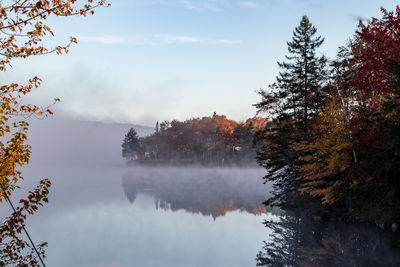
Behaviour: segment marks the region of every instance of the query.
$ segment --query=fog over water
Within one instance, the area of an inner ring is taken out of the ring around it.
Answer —
[[[156,201],[155,205],[157,209],[171,210],[175,211],[182,210],[195,214],[201,214],[204,216],[211,216],[215,219],[224,216],[228,213],[234,211],[246,212],[257,216],[268,212],[262,202],[267,198],[267,186],[261,186],[263,170],[259,168],[205,168],[199,167],[181,168],[177,167],[157,168],[144,167],[136,166],[131,168],[131,172],[124,174],[122,184],[126,195],[130,202],[134,203],[138,195],[145,194],[154,197]]]
[[[21,184],[21,190],[17,190],[10,198],[16,203],[43,178],[51,178],[52,184],[50,191],[49,202],[27,221],[27,228],[36,243],[48,241],[46,262],[48,266],[97,266],[141,266],[145,267],[170,266],[208,266],[213,267],[258,266],[294,266],[297,262],[317,266],[400,266],[400,257],[389,232],[381,233],[373,227],[362,227],[333,222],[321,223],[304,214],[289,213],[283,216],[281,211],[265,208],[261,203],[269,196],[270,184],[263,184],[262,178],[265,174],[265,168],[219,168],[126,166],[120,156],[120,145],[124,135],[132,125],[108,124],[67,121],[40,121],[33,126],[30,140],[34,150],[32,162],[22,170],[25,179]],[[4,203],[0,205],[0,218],[10,215],[10,207]],[[144,128],[138,132],[143,135],[153,131],[150,127]]]
[[[272,216],[264,210],[257,211],[261,206],[262,197],[261,190],[252,197],[249,190],[254,189],[259,185],[262,169],[194,169],[134,167],[125,168],[115,167],[55,167],[37,168],[33,166],[25,171],[27,176],[36,178],[45,175],[52,178],[53,184],[50,195],[50,203],[29,219],[27,225],[35,241],[49,241],[46,263],[51,266],[254,266],[255,256],[267,234],[262,222]],[[222,195],[216,195],[216,186],[223,185],[230,176],[233,182],[228,189],[221,188]],[[160,188],[155,184],[157,176],[161,182],[160,186],[165,188],[160,196]],[[178,186],[179,180],[186,180],[184,185]],[[140,186],[142,182],[147,183],[145,188]],[[212,177],[219,181],[214,183]],[[197,188],[197,193],[192,192]]]
[[[154,132],[154,127],[117,123],[110,124],[98,122],[59,119],[51,117],[43,120],[30,120],[29,142],[32,146],[32,152],[31,162],[36,164],[59,165],[84,166],[108,166],[123,165],[124,162],[121,156],[121,145],[125,135],[131,127],[134,127],[140,136],[145,136]]]
[[[233,168],[225,169],[203,168],[157,168],[134,166],[126,167],[121,156],[121,144],[124,136],[132,125],[53,120],[53,121],[33,121],[29,144],[33,146],[32,162],[22,170],[25,179],[21,184],[21,190],[17,190],[11,197],[15,203],[37,184],[40,179],[49,178],[52,182],[48,204],[40,208],[38,212],[27,220],[28,230],[36,243],[47,241],[49,245],[46,251],[47,256],[45,260],[48,266],[231,266],[254,266],[256,254],[267,234],[262,222],[271,216],[261,204],[264,195],[262,182],[263,168],[247,169]],[[6,205],[0,204],[1,219],[10,214],[10,208]],[[154,130],[150,127],[135,127],[141,135],[149,134]]]

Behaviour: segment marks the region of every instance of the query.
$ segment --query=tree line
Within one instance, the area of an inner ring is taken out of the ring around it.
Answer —
[[[122,146],[122,156],[129,161],[135,161],[140,163],[157,164],[188,164],[211,165],[217,166],[239,164],[255,164],[256,154],[253,144],[253,137],[254,133],[266,127],[268,120],[260,117],[251,118],[243,122],[238,122],[228,119],[223,115],[219,115],[215,114],[209,117],[194,118],[183,121],[174,120],[170,122],[166,121],[156,125],[154,134],[140,139],[133,128],[129,130],[124,139]]]
[[[306,15],[302,18],[299,26],[294,29],[292,40],[288,42],[288,54],[284,62],[279,62],[280,71],[275,82],[266,90],[259,91],[262,100],[255,105],[259,112],[272,120],[270,127],[261,129],[255,133],[255,141],[259,148],[257,154],[257,161],[268,170],[265,180],[274,183],[274,196],[267,200],[265,204],[294,209],[312,209],[323,215],[331,214],[359,221],[372,221],[378,219],[385,223],[400,222],[400,184],[399,180],[400,148],[400,10],[398,6],[393,13],[382,8],[382,19],[373,18],[366,23],[360,22],[355,34],[346,45],[339,48],[336,58],[331,61],[317,51],[324,41]]]

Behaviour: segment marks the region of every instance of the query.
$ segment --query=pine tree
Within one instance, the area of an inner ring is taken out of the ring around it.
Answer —
[[[296,203],[295,199],[298,194],[297,172],[294,164],[299,156],[298,152],[293,149],[292,143],[307,140],[311,135],[310,126],[313,119],[322,108],[325,96],[324,89],[326,81],[326,58],[317,56],[316,49],[322,45],[325,40],[320,36],[316,36],[317,30],[310,22],[307,16],[303,16],[299,26],[294,29],[292,41],[287,42],[289,55],[286,62],[277,62],[281,70],[275,83],[271,85],[269,92],[263,90],[259,92],[262,98],[261,102],[255,105],[259,112],[266,112],[273,120],[273,127],[258,132],[255,137],[255,142],[262,146],[258,153],[258,162],[268,170],[265,180],[274,182],[274,196],[265,203],[274,204],[282,206],[290,206]],[[289,199],[293,200],[291,204]]]
[[[137,151],[139,150],[140,146],[140,140],[136,131],[134,128],[131,128],[127,134],[125,136],[122,146],[122,157],[127,159],[129,161],[135,159]]]
[[[278,65],[281,69],[275,83],[270,86],[271,92],[261,91],[262,101],[256,105],[260,110],[269,112],[277,120],[281,120],[292,119],[296,127],[304,133],[301,134],[307,134],[310,120],[317,112],[321,110],[325,95],[323,90],[326,79],[326,64],[327,60],[324,56],[318,57],[315,50],[322,45],[325,40],[320,36],[315,37],[317,30],[310,22],[307,16],[303,16],[299,26],[294,30],[292,41],[287,43],[290,56],[286,56],[287,62],[278,62]]]

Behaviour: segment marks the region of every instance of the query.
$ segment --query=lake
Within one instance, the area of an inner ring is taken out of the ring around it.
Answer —
[[[370,227],[333,223],[319,224],[310,218],[301,214],[283,214],[279,211],[267,209],[261,204],[268,196],[269,186],[264,184],[262,178],[266,170],[259,168],[171,168],[134,166],[128,167],[80,167],[64,166],[40,167],[33,165],[25,169],[25,181],[21,191],[13,195],[11,199],[17,199],[41,178],[51,178],[52,184],[49,203],[27,221],[28,229],[36,243],[46,241],[50,244],[46,250],[46,266],[86,266],[90,267],[121,266],[137,266],[141,267],[170,266],[263,266],[395,266],[400,263],[398,250],[391,231],[382,232]],[[2,218],[10,213],[8,206],[1,205],[0,211]]]
[[[254,266],[257,253],[268,234],[262,224],[264,220],[273,216],[267,212],[261,203],[265,199],[267,188],[262,183],[263,169],[152,168],[132,167],[127,168],[113,167],[96,168],[72,167],[51,167],[35,168],[26,168],[23,190],[27,188],[41,177],[51,178],[53,184],[50,191],[50,202],[27,221],[28,229],[36,243],[47,241],[49,245],[46,251],[47,256],[45,260],[48,266]],[[1,214],[6,214],[10,210],[2,205]],[[16,193],[12,199],[19,198]]]

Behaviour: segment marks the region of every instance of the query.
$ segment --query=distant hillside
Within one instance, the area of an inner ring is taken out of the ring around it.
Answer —
[[[137,125],[114,123],[110,124],[106,123],[85,121],[57,119],[51,118],[43,120],[30,120],[31,125],[28,142],[33,147],[32,152],[31,164],[47,164],[92,165],[122,165],[124,161],[121,156],[121,147],[122,141],[125,135],[131,127],[135,128],[140,136],[145,136],[154,132],[154,128],[145,126]]]

